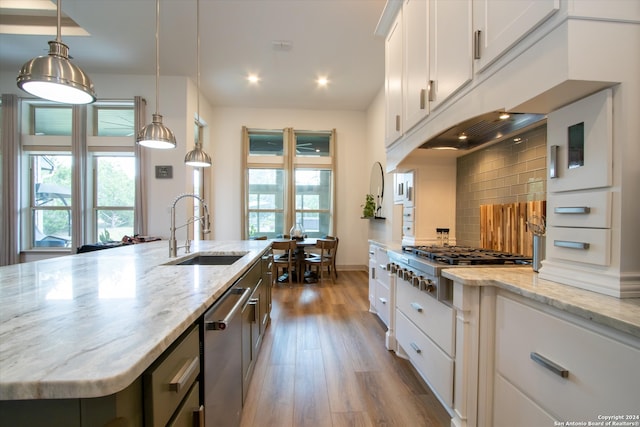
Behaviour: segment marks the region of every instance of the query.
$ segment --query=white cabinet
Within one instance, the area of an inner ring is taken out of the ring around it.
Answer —
[[[403,47],[402,30],[402,11],[400,11],[386,39],[385,46],[385,97],[386,115],[385,138],[385,146],[389,146],[403,134],[402,123],[403,93],[402,95],[403,85],[402,81],[403,63],[402,51]]]
[[[550,308],[512,299],[506,294],[497,296],[495,331],[495,373],[493,415],[495,426],[525,426],[552,425],[549,420],[564,421],[574,420],[599,421],[598,415],[611,414],[637,415],[638,405],[637,386],[640,382],[640,372],[637,368],[640,358],[640,349],[629,340],[611,335],[606,335],[576,319],[572,319]]]
[[[428,2],[424,0],[405,0],[402,11],[403,19],[403,37],[404,45],[403,54],[404,68],[403,83],[404,87],[403,96],[404,107],[403,126],[405,131],[410,129],[426,116],[429,112],[428,94],[429,84],[428,29]]]
[[[474,41],[475,45],[476,72],[482,71],[538,26],[560,9],[560,0],[473,0]]]
[[[473,73],[472,46],[472,1],[429,0],[429,69],[430,89],[429,93],[430,109],[433,110],[467,83],[471,81]]]
[[[612,182],[612,162],[613,122],[612,89],[606,89],[552,112],[548,115],[547,130],[547,137],[549,149],[548,162],[549,177],[548,184],[548,190],[552,192],[574,191],[583,189],[600,188],[610,186]]]
[[[443,0],[405,0],[386,38],[385,51],[385,71],[386,121],[385,146],[390,145],[424,120],[432,110],[472,79],[472,43],[471,2]]]
[[[540,277],[608,294],[617,293],[610,284],[610,278],[601,269],[611,265],[612,250],[614,234],[612,229],[613,201],[616,195],[613,189],[613,124],[612,89],[606,89],[550,113],[547,121],[548,171],[547,187],[549,192],[546,251],[547,258],[540,271]]]
[[[453,407],[455,340],[454,330],[455,318],[455,310],[415,287],[409,281],[397,276],[396,285],[396,336],[398,344],[404,353],[432,389],[443,404],[450,408]]]

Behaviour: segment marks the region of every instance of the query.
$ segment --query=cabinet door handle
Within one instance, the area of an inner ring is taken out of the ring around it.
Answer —
[[[375,267],[372,267],[371,270],[371,277],[372,279],[376,279],[376,271]]]
[[[428,101],[432,102],[435,101],[435,86],[436,82],[434,80],[430,80],[429,82],[428,97]]]
[[[422,312],[423,310],[423,308],[417,303],[413,302],[410,304],[412,308],[413,308],[418,312]]]
[[[421,353],[421,349],[418,346],[418,345],[413,342],[411,342],[410,345],[416,353],[420,354]]]
[[[569,374],[569,371],[559,365],[555,363],[543,356],[535,352],[530,352],[530,358],[537,363],[561,377],[563,378],[567,378]]]
[[[387,301],[387,300],[383,298],[379,298],[379,300],[382,304],[386,305]]]
[[[400,129],[400,115],[396,115],[396,125],[395,123],[396,131],[398,131],[399,133]]]
[[[557,159],[558,145],[552,145],[551,147],[550,145],[549,162],[549,178],[553,179],[558,178]]]
[[[420,110],[424,110],[426,105],[425,99],[426,97],[426,89],[421,89],[420,94],[419,106]]]
[[[590,207],[583,206],[585,207],[558,207],[554,208],[554,213],[559,214],[589,214],[590,212]]]
[[[578,249],[585,250],[589,249],[590,245],[589,243],[583,242],[566,241],[558,240],[554,240],[554,246],[558,247],[574,249]]]
[[[412,193],[413,187],[407,186],[407,200],[411,201],[412,199]]]
[[[185,363],[170,382],[169,385],[169,389],[178,393],[186,386],[191,386],[190,379],[198,368],[199,370],[199,357],[195,356],[189,363],[189,360],[185,361]]]
[[[259,299],[257,298],[252,298],[248,301],[247,305],[249,305],[252,307],[253,313],[253,321],[254,323],[258,322],[257,307],[259,303]]]
[[[192,425],[195,427],[205,427],[204,420],[204,406],[202,405],[198,408],[193,410],[193,420]]]
[[[479,59],[481,58],[481,54],[480,50],[481,46],[481,30],[476,30],[474,33],[474,43],[473,47],[474,51],[474,59]]]

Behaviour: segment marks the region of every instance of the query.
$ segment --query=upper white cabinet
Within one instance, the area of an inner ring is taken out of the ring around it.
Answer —
[[[404,129],[409,130],[429,113],[428,95],[429,87],[428,26],[428,2],[424,0],[405,0],[402,11],[403,19],[404,41],[403,59],[404,63],[404,74],[403,78],[404,90]]]
[[[431,0],[404,0],[403,5],[386,38],[386,78],[385,82],[386,104],[386,132],[385,139],[386,147],[390,145],[425,119],[431,111],[472,79],[472,14],[470,1]]]
[[[429,5],[429,66],[430,90],[429,94],[430,108],[434,109],[472,79],[473,72],[472,49],[472,1],[430,0]]]
[[[474,57],[476,61],[476,72],[482,71],[510,48],[561,8],[558,0],[473,0],[474,44]]]
[[[548,169],[549,173],[548,188],[550,192],[557,192],[606,187],[610,186],[612,182],[612,159],[613,125],[612,91],[607,89],[550,113],[548,117],[547,127],[549,152],[548,161]]]
[[[402,11],[400,11],[386,39],[385,46],[385,96],[386,110],[385,145],[388,146],[402,135],[403,131],[402,126],[402,116],[403,100],[402,96],[403,84],[402,85],[403,57],[402,53],[403,45],[402,22]]]

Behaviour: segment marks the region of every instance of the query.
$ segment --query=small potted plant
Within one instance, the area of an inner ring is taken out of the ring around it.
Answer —
[[[366,196],[366,200],[364,205],[360,205],[363,207],[363,217],[366,218],[373,218],[375,215],[376,206],[374,200],[374,198],[372,194],[367,194]]]

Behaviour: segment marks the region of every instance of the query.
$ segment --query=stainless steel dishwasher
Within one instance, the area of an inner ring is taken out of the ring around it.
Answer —
[[[242,307],[247,303],[252,291],[251,287],[242,287],[240,283],[233,287],[204,314],[204,346],[203,350],[204,366],[204,385],[205,423],[206,427],[235,427],[239,425],[241,415],[243,398],[242,383]]]

